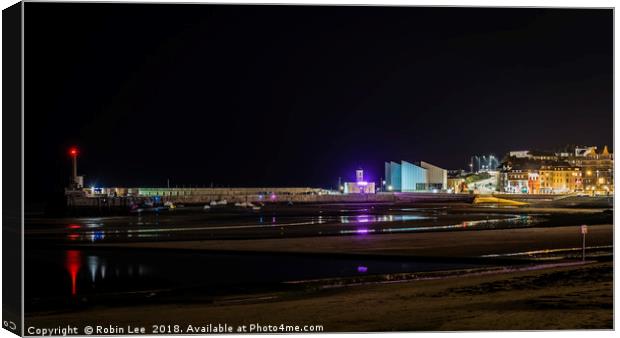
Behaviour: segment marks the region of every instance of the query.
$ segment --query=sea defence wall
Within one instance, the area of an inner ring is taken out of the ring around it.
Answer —
[[[214,201],[225,201],[229,203],[246,202],[270,204],[268,203],[409,203],[460,202],[471,203],[475,195],[465,194],[431,193],[389,193],[367,194],[337,194],[316,190],[307,190],[310,188],[297,188],[293,190],[281,188],[277,189],[269,188],[197,188],[193,190],[175,191],[165,189],[144,191],[137,195],[90,195],[80,194],[67,195],[67,206],[72,207],[109,208],[127,208],[134,203],[140,203],[157,198],[161,202],[169,201],[175,204],[198,205],[204,205]]]

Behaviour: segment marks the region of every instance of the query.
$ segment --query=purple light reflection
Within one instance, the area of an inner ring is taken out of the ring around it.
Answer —
[[[370,219],[368,215],[358,215],[356,218],[356,222],[359,223],[366,223],[370,222]]]
[[[358,273],[366,273],[368,271],[368,267],[364,266],[358,266],[357,269]]]

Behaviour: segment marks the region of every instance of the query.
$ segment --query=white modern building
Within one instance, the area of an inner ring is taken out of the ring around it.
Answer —
[[[384,164],[386,181],[385,186],[386,191],[405,192],[432,191],[433,190],[443,190],[447,189],[447,170],[441,168],[424,161],[413,163],[405,161],[398,163],[391,161]]]
[[[425,169],[426,169],[428,190],[436,189],[443,190],[447,189],[447,170],[441,168],[426,162],[420,161],[420,166]]]

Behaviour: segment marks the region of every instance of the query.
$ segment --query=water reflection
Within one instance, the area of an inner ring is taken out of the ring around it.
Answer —
[[[122,283],[127,283],[126,278],[142,277],[147,276],[152,269],[142,264],[135,264],[120,262],[112,263],[114,274],[112,275],[107,274],[110,264],[107,259],[97,255],[85,255],[79,250],[66,250],[64,257],[64,267],[70,277],[71,295],[75,296],[79,293],[83,293],[83,290],[90,290],[94,289],[96,283],[111,284],[117,283],[122,280]]]
[[[366,223],[385,222],[389,222],[410,221],[417,220],[430,219],[431,217],[416,215],[405,214],[399,215],[374,215],[360,214],[362,215],[347,216],[349,215],[340,216],[340,223],[344,224],[351,223]]]
[[[456,224],[447,224],[444,218],[435,214],[401,214],[397,213],[377,214],[367,212],[358,214],[346,215],[279,216],[263,215],[253,217],[207,220],[197,220],[178,218],[170,219],[160,223],[145,223],[139,226],[132,222],[126,223],[122,220],[113,220],[108,223],[94,222],[63,224],[61,229],[40,227],[35,230],[36,236],[60,236],[64,241],[93,243],[126,240],[132,241],[185,238],[195,238],[240,237],[245,237],[245,230],[249,236],[285,236],[290,232],[311,234],[365,234],[374,233],[460,229],[475,227],[497,227],[501,226],[512,227],[516,224],[521,225],[533,225],[528,215],[491,215],[497,219],[468,220],[458,220]],[[311,228],[321,224],[334,225],[332,227]],[[471,218],[479,219],[483,216],[472,214]],[[352,229],[363,227],[363,229]]]
[[[76,296],[77,292],[77,276],[82,264],[81,252],[77,250],[67,250],[65,257],[65,267],[70,275],[71,285],[71,294]]]
[[[426,261],[370,259],[365,257],[354,257],[338,258],[321,256],[297,256],[262,254],[210,254],[132,250],[100,250],[88,248],[77,250],[40,250],[27,252],[25,266],[27,278],[26,300],[30,310],[57,309],[61,306],[97,305],[103,302],[127,302],[128,298],[138,300],[177,290],[183,290],[179,295],[189,292],[219,293],[238,292],[240,288],[271,285],[287,282],[354,276],[370,274],[400,273],[474,267],[478,264]]]
[[[371,229],[365,229],[341,230],[339,234],[357,234],[380,233],[409,232],[440,230],[444,230],[473,227],[486,228],[495,228],[496,225],[501,224],[510,227],[512,226],[523,227],[532,225],[535,221],[533,217],[524,215],[516,215],[511,218],[490,219],[470,221],[466,221],[456,224],[436,226],[425,226],[411,227],[393,228]]]
[[[104,223],[99,222],[95,223],[87,222],[89,223],[84,223],[83,225],[74,223],[71,223],[67,225],[67,228],[73,230],[84,228],[88,228],[90,229],[95,228],[99,228],[104,226]]]
[[[94,284],[96,276],[97,272],[97,268],[99,267],[99,258],[96,256],[88,256],[87,260],[89,269],[91,276],[91,280]]]
[[[93,231],[88,231],[80,233],[76,233],[74,232],[67,234],[67,239],[71,240],[69,241],[74,241],[78,240],[94,242],[99,241],[105,239],[105,231],[103,230],[97,230]]]

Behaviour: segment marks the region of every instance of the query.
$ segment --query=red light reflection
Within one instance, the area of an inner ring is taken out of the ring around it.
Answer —
[[[71,291],[72,295],[77,295],[77,275],[81,266],[81,252],[77,250],[67,250],[65,260],[65,266],[69,273],[71,278],[72,287]]]

